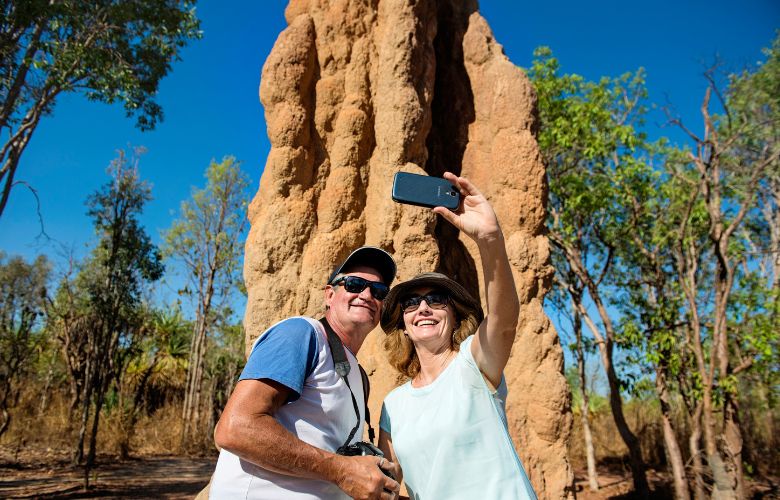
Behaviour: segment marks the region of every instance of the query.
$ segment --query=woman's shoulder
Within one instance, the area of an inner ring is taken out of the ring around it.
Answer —
[[[385,405],[392,404],[397,401],[404,398],[408,393],[411,386],[411,381],[407,381],[391,390],[385,397],[384,401]]]
[[[458,357],[460,358],[468,364],[476,366],[476,362],[475,361],[471,350],[472,348],[472,344],[474,339],[474,335],[472,334],[462,341],[459,347]]]

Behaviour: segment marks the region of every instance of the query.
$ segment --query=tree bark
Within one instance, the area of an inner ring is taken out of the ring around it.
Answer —
[[[48,407],[48,398],[52,380],[53,376],[53,361],[49,366],[45,380],[38,411],[38,416],[41,417],[44,413]]]
[[[11,416],[7,409],[3,408],[2,411],[2,422],[0,422],[0,436],[2,436],[5,432],[9,426],[11,421]]]
[[[656,391],[660,402],[664,441],[667,456],[669,460],[671,468],[674,488],[674,495],[677,500],[689,500],[690,496],[687,483],[682,455],[672,423],[671,408],[669,401],[669,395],[665,372],[663,367],[656,367]]]
[[[706,490],[703,478],[704,466],[702,462],[702,451],[700,447],[700,442],[702,434],[701,422],[702,410],[702,404],[698,403],[695,409],[690,416],[691,432],[688,443],[691,460],[693,464],[692,468],[694,477],[693,486],[694,498],[697,500],[704,500],[706,497]]]
[[[81,397],[82,412],[79,433],[72,461],[74,465],[81,463],[84,457],[84,445],[89,419],[92,401],[93,377],[92,373],[93,367],[92,359],[88,355],[84,375],[83,393]]]
[[[183,415],[184,424],[181,445],[186,448],[186,443],[192,439],[192,435],[199,430],[201,419],[203,368],[205,354],[206,338],[209,325],[209,321],[214,290],[214,283],[217,270],[216,265],[211,265],[205,286],[200,288],[199,295],[202,296],[197,312],[196,327],[191,344],[190,363],[188,367],[187,385]]]
[[[206,320],[202,311],[199,311],[190,351],[184,407],[183,410],[183,430],[181,444],[182,448],[187,448],[188,444],[199,427],[200,423],[200,415],[199,408],[201,403],[202,369],[203,361],[205,354]]]
[[[640,444],[638,438],[633,433],[628,425],[623,412],[622,401],[619,382],[612,363],[610,354],[610,360],[606,366],[607,372],[608,383],[610,390],[609,399],[614,421],[617,427],[618,431],[629,450],[629,464],[632,471],[632,475],[635,493],[639,498],[649,498],[650,494],[646,476],[646,471],[645,464],[642,458]],[[607,350],[606,346],[603,350]]]
[[[635,493],[639,498],[648,498],[650,492],[646,477],[645,465],[643,460],[639,441],[630,429],[625,418],[622,405],[622,399],[620,393],[620,382],[614,369],[613,361],[613,343],[614,333],[611,327],[611,322],[601,301],[597,290],[588,290],[599,311],[600,317],[607,331],[606,335],[602,336],[598,328],[590,318],[582,305],[578,306],[583,319],[596,338],[608,383],[610,407],[616,427],[629,452],[629,465],[631,469]]]
[[[587,381],[585,360],[582,342],[582,324],[580,315],[575,305],[573,313],[573,328],[575,332],[576,340],[578,372],[580,383],[580,388],[582,401],[581,412],[581,419],[585,444],[589,487],[591,491],[599,491],[598,476],[596,466],[595,452],[593,442],[589,419],[589,400],[587,388]]]

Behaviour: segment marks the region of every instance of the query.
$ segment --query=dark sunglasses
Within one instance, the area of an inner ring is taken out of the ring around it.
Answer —
[[[410,296],[400,301],[401,310],[405,313],[412,312],[418,309],[423,299],[429,307],[433,309],[444,309],[449,302],[449,298],[447,294],[436,292],[432,292],[425,295]]]
[[[378,300],[383,300],[387,295],[389,291],[388,286],[381,282],[370,281],[360,277],[354,276],[344,276],[334,281],[331,285],[334,286],[342,285],[347,292],[354,293],[361,293],[366,287],[370,287],[370,292],[373,297]]]

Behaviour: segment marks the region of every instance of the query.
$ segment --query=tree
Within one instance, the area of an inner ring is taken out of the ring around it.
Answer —
[[[144,287],[160,278],[164,270],[160,253],[138,221],[146,202],[152,198],[149,186],[138,177],[138,151],[129,159],[121,150],[107,170],[111,180],[87,199],[88,213],[92,217],[98,241],[89,258],[82,265],[73,283],[63,283],[60,288],[68,291],[60,295],[69,298],[59,310],[60,321],[66,334],[70,335],[84,360],[75,374],[82,379],[77,385],[81,392],[78,398],[81,404],[80,430],[74,457],[77,462],[82,461],[84,442],[89,432],[89,450],[85,464],[85,482],[89,477],[89,471],[95,459],[97,431],[102,407],[111,383],[125,366],[130,351],[124,347],[134,345],[143,325],[141,294]]]
[[[634,349],[628,360],[643,368],[643,372],[654,380],[656,395],[660,405],[663,435],[667,458],[672,470],[675,498],[684,499],[689,498],[684,462],[673,420],[672,400],[673,385],[676,381],[691,419],[691,431],[694,436],[700,432],[698,417],[699,406],[689,388],[697,384],[689,376],[692,366],[688,348],[692,332],[696,330],[685,313],[685,299],[677,279],[676,264],[679,246],[692,243],[703,236],[696,207],[687,205],[690,192],[659,169],[649,168],[651,161],[628,162],[619,180],[620,203],[625,207],[626,240],[616,248],[616,258],[622,264],[618,285],[622,293],[622,300],[614,301],[621,314],[620,325],[623,341]],[[694,466],[696,498],[703,498],[702,470],[697,440],[690,440],[689,447]],[[690,229],[683,240],[679,240],[680,228]]]
[[[743,497],[742,463],[744,458],[737,389],[741,377],[763,365],[762,373],[777,374],[775,270],[757,276],[757,269],[777,269],[773,264],[750,256],[751,247],[759,255],[775,255],[776,245],[779,102],[777,41],[758,71],[732,76],[726,93],[720,91],[713,72],[706,74],[710,84],[701,107],[705,132],[698,136],[678,120],[673,120],[689,135],[693,148],[668,147],[662,142],[651,146],[634,126],[642,123],[644,91],[640,73],[589,83],[574,75],[557,76],[557,62],[544,49],[529,73],[538,90],[541,127],[539,139],[550,177],[550,236],[557,283],[562,284],[598,344],[609,385],[612,415],[627,446],[637,493],[646,492],[641,451],[623,416],[620,394],[628,376],[620,377],[612,359],[614,348],[623,348],[644,374],[652,377],[661,410],[665,449],[672,472],[676,498],[689,498],[685,466],[672,420],[672,395],[676,389],[687,406],[692,436],[688,444],[694,465],[696,497],[705,495],[700,463],[703,454],[715,481],[714,497]],[[717,98],[722,114],[712,112],[712,98]],[[723,425],[716,425],[715,414],[722,409]],[[699,448],[699,436],[703,436],[704,454]]]
[[[540,124],[539,145],[547,167],[550,189],[548,230],[553,249],[553,262],[556,269],[556,281],[567,289],[573,305],[596,340],[609,386],[612,415],[620,435],[628,449],[635,491],[641,496],[648,496],[649,490],[639,440],[629,427],[624,415],[621,391],[623,384],[615,369],[614,352],[619,336],[609,311],[605,289],[614,270],[615,245],[624,239],[619,191],[613,181],[615,174],[644,141],[644,136],[636,131],[632,122],[642,116],[641,100],[645,94],[641,69],[635,76],[629,73],[617,79],[604,78],[597,83],[587,82],[577,75],[558,76],[558,63],[548,48],[539,48],[529,74],[538,94]],[[597,316],[582,301],[585,297],[574,283],[567,282],[572,276],[581,283],[581,289],[586,291]]]
[[[769,320],[764,327],[752,328],[760,323],[746,322],[734,295],[743,280],[751,274],[750,265],[742,267],[748,248],[761,239],[761,231],[747,240],[740,236],[753,214],[776,212],[774,216],[752,218],[769,233],[769,253],[779,250],[772,240],[773,225],[776,221],[777,197],[772,195],[777,181],[780,159],[780,42],[778,37],[767,52],[767,61],[756,71],[733,75],[725,93],[720,90],[714,69],[705,73],[709,83],[701,107],[703,130],[701,134],[694,133],[679,118],[672,119],[690,138],[694,148],[682,150],[670,168],[677,179],[687,185],[691,206],[701,204],[707,236],[695,249],[688,245],[687,254],[698,256],[697,260],[681,259],[680,276],[697,335],[692,336],[692,344],[702,388],[702,416],[705,451],[715,484],[713,498],[744,498],[743,441],[737,390],[739,378],[759,362],[772,362],[770,345],[776,341],[776,299],[753,303],[753,308]],[[715,425],[716,406],[722,409],[722,426]],[[702,282],[711,290],[711,294],[701,294]],[[776,288],[776,283],[769,281],[764,285],[769,289]],[[717,115],[712,109],[719,105],[723,112]]]
[[[48,327],[59,344],[63,361],[67,372],[70,392],[69,418],[67,419],[68,431],[77,420],[76,413],[81,401],[81,397],[84,392],[83,387],[86,380],[85,371],[87,366],[89,330],[93,323],[88,306],[88,298],[82,289],[77,288],[75,276],[78,272],[78,262],[70,255],[67,270],[59,281],[57,289],[53,300],[49,307]],[[73,457],[80,461],[80,452],[76,452]]]
[[[199,22],[195,15],[194,0],[158,1],[130,0],[95,0],[87,2],[70,2],[58,0],[2,0],[0,30],[0,131],[7,138],[0,151],[0,218],[3,213],[11,191],[19,162],[41,118],[52,112],[56,100],[61,93],[82,92],[88,99],[109,103],[122,102],[128,115],[136,117],[141,130],[152,129],[163,116],[162,110],[155,100],[159,82],[170,70],[172,61],[179,60],[181,51],[189,41],[200,37]]]
[[[584,287],[571,270],[566,280],[557,284],[550,295],[555,308],[562,312],[570,305],[571,313],[566,315],[571,325],[574,336],[574,342],[570,343],[569,347],[577,362],[576,375],[567,376],[574,400],[573,408],[579,398],[580,417],[585,447],[589,487],[593,491],[599,491],[598,477],[596,466],[597,462],[591,429],[590,416],[590,397],[588,389],[586,354],[591,346],[587,345],[583,336],[582,327],[582,318],[578,304],[583,304]]]
[[[192,297],[196,316],[191,345],[183,412],[184,428],[182,443],[190,442],[192,435],[202,425],[204,364],[208,333],[220,316],[222,300],[227,299],[241,280],[239,275],[242,250],[239,240],[245,225],[245,214],[248,180],[233,157],[226,157],[219,163],[212,161],[205,174],[207,180],[205,188],[193,190],[191,200],[182,203],[180,217],[164,235],[166,254],[182,263],[187,272],[188,286],[182,291]]]
[[[19,381],[30,371],[37,346],[42,335],[41,330],[43,323],[46,305],[46,287],[50,271],[50,264],[44,256],[40,256],[31,264],[26,263],[21,257],[14,257],[6,261],[5,253],[0,252],[0,411],[2,419],[0,423],[0,437],[7,430],[11,422],[10,408],[16,404],[19,396]]]

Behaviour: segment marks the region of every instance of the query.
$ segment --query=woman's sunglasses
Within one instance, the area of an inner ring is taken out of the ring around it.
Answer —
[[[418,309],[423,299],[429,307],[433,309],[444,309],[449,302],[449,298],[447,294],[436,292],[433,292],[423,295],[410,296],[400,301],[401,308],[404,313],[412,312]]]
[[[388,286],[381,282],[370,281],[360,277],[354,276],[344,276],[334,281],[331,285],[334,286],[342,285],[347,292],[354,293],[361,293],[366,287],[370,287],[370,292],[373,297],[378,300],[383,300],[387,295],[389,291]]]

